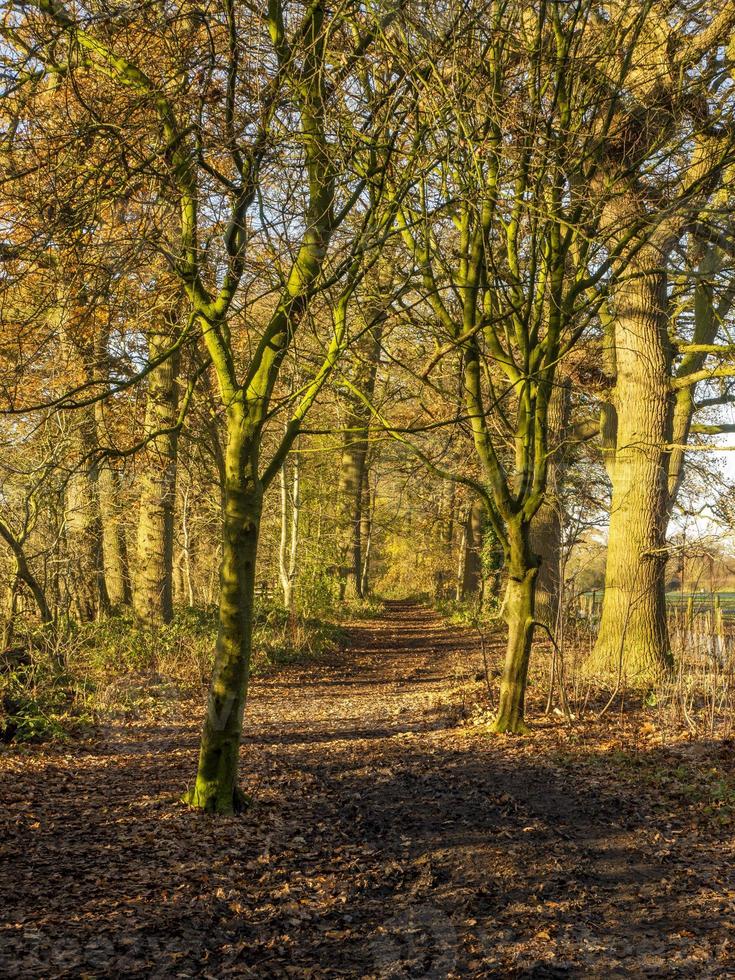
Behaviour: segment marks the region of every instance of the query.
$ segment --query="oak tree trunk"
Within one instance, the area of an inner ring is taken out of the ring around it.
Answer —
[[[603,451],[612,491],[604,599],[598,640],[586,665],[587,672],[619,674],[629,684],[645,687],[664,675],[671,668],[666,619],[665,596],[666,535],[668,494],[667,486],[672,407],[669,385],[671,354],[667,331],[667,295],[664,256],[655,248],[644,248],[631,269],[628,281],[618,287],[615,296],[615,386],[603,414]]]

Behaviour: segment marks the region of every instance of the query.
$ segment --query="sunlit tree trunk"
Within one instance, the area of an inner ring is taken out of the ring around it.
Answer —
[[[97,482],[99,498],[102,544],[102,559],[105,583],[110,604],[113,609],[119,610],[130,603],[130,591],[124,530],[122,523],[122,515],[119,503],[119,477],[105,459],[99,465]]]
[[[182,593],[185,592],[189,607],[193,607],[195,603],[192,575],[192,547],[190,521],[190,490],[187,486],[182,496],[181,516],[182,544]]]
[[[105,581],[102,551],[102,526],[99,495],[99,446],[94,406],[87,405],[69,414],[68,442],[70,466],[64,489],[64,530],[66,578],[77,617],[82,621],[91,621],[110,607]],[[89,381],[93,351],[84,343],[85,335],[78,327],[87,317],[86,296],[82,287],[68,288],[65,283],[57,288],[56,302],[50,314],[52,325],[58,330],[61,356],[67,376],[77,382]]]
[[[279,549],[279,575],[284,597],[284,606],[292,620],[295,613],[295,587],[297,572],[297,557],[299,537],[300,509],[300,461],[298,453],[293,456],[291,492],[289,494],[287,468],[285,463],[279,474],[281,503],[281,533]]]
[[[613,294],[614,326],[615,385],[603,413],[603,450],[612,491],[604,599],[599,635],[586,669],[591,672],[621,674],[629,684],[646,686],[665,674],[672,666],[667,633],[664,585],[665,579],[669,449],[671,438],[672,402],[670,388],[671,353],[668,332],[665,256],[656,248],[642,248],[626,279]]]
[[[363,493],[361,538],[362,546],[361,596],[366,597],[370,592],[370,566],[371,560],[375,503],[377,488],[370,483],[370,472],[366,470],[365,479],[365,485]]]
[[[252,648],[256,562],[262,504],[262,487],[253,464],[256,453],[251,435],[244,424],[241,411],[237,406],[228,412],[228,440],[225,463],[225,491],[219,607],[219,628],[210,694],[202,737],[196,781],[186,797],[189,803],[208,812],[229,813],[239,811],[244,801],[236,785],[239,749]]]
[[[149,373],[144,429],[144,436],[149,439],[141,455],[141,471],[138,480],[141,489],[137,533],[134,590],[134,611],[139,618],[150,623],[168,623],[173,615],[173,565],[174,519],[177,449],[177,434],[175,430],[177,415],[176,381],[178,358],[172,354]],[[163,331],[149,336],[149,356],[151,360],[161,356],[170,347],[172,331]]]
[[[504,608],[504,615],[508,628],[508,634],[504,667],[501,682],[498,712],[492,729],[499,733],[523,733],[528,729],[524,721],[526,685],[534,630],[536,579],[538,571],[537,558],[532,554],[530,529],[528,522],[519,518],[508,525],[508,545],[506,558],[507,580]]]

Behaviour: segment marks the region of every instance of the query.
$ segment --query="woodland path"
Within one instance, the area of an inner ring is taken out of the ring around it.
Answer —
[[[597,723],[580,730],[548,723],[526,739],[490,737],[481,726],[460,725],[463,699],[478,694],[481,659],[470,634],[445,626],[432,612],[410,603],[391,603],[377,619],[350,626],[342,652],[319,664],[289,668],[254,682],[242,763],[243,785],[255,802],[242,817],[217,820],[193,814],[175,801],[194,769],[201,704],[186,703],[165,722],[120,722],[96,740],[55,748],[12,749],[0,757],[3,779],[0,842],[3,854],[0,973],[4,977],[530,977],[735,977],[735,866],[732,828],[718,825],[655,781],[655,773],[712,759],[733,761],[733,744],[720,742],[657,750],[630,733],[625,744]]]

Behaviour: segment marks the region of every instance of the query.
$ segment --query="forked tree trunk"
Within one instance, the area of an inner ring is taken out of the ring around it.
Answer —
[[[494,732],[521,734],[528,730],[524,720],[525,695],[535,619],[535,595],[538,567],[530,545],[530,530],[527,523],[519,519],[508,528],[509,544],[507,559],[507,580],[504,615],[508,628],[507,648],[500,688],[499,708],[493,727]]]
[[[237,786],[238,758],[252,647],[256,561],[262,505],[261,485],[251,472],[250,444],[242,435],[241,427],[236,423],[231,427],[226,456],[225,497],[223,531],[223,555],[220,575],[219,626],[210,696],[201,741],[198,767],[195,784],[185,796],[186,802],[207,812],[228,814],[242,810],[244,799]]]
[[[168,623],[173,615],[173,569],[174,519],[177,449],[177,434],[173,429],[177,415],[176,379],[178,358],[170,356],[149,373],[144,435],[152,437],[141,454],[142,470],[139,482],[141,489],[137,535],[134,590],[134,611],[139,618],[149,623]],[[151,359],[161,356],[171,344],[171,332],[152,334],[149,340],[149,355]]]
[[[642,249],[628,281],[618,288],[615,301],[615,387],[603,417],[603,450],[612,490],[604,601],[598,638],[585,670],[590,673],[619,675],[629,685],[647,687],[669,671],[672,661],[668,643],[664,587],[666,558],[667,486],[672,406],[669,383],[671,355],[667,331],[667,295],[664,257],[657,249]]]

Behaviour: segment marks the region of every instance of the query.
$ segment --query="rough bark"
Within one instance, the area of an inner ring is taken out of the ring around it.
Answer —
[[[138,520],[134,588],[134,611],[139,618],[150,623],[167,623],[173,617],[173,566],[174,520],[177,449],[177,434],[174,428],[177,416],[176,380],[178,363],[177,356],[170,356],[149,373],[144,433],[149,440],[141,455],[141,470],[139,481],[141,491]],[[162,355],[171,345],[171,331],[163,331],[149,336],[149,356],[152,360]]]
[[[126,542],[120,503],[120,482],[119,475],[111,464],[109,458],[102,457],[97,464],[97,491],[101,528],[101,544],[102,566],[107,594],[111,608],[118,610],[130,604],[131,594]],[[109,323],[105,320],[97,330],[95,341],[95,360],[98,370],[111,380]],[[100,400],[94,403],[94,439],[97,450],[109,446],[110,440],[107,424],[105,400]]]
[[[90,404],[69,414],[68,444],[70,467],[64,490],[64,531],[67,587],[78,618],[83,621],[91,621],[109,609],[109,599],[105,580],[102,547],[102,523],[99,494],[99,447],[96,412],[101,410]],[[58,330],[60,351],[65,385],[91,380],[93,364],[102,344],[99,334],[88,344],[85,331],[79,331],[79,325],[88,322],[87,298],[82,287],[61,285],[57,289],[56,302],[50,314],[51,325]]]
[[[586,669],[591,672],[622,674],[628,684],[645,687],[670,670],[671,656],[668,644],[664,586],[668,492],[667,487],[672,409],[670,388],[671,354],[668,331],[665,255],[653,245],[642,249],[613,295],[615,384],[603,414],[603,450],[612,492],[604,600],[599,635]]]

